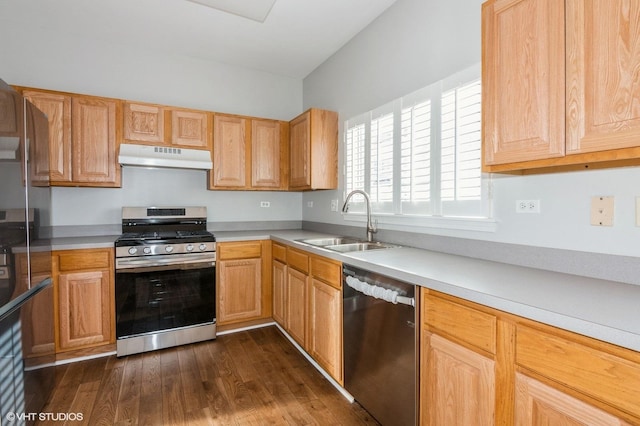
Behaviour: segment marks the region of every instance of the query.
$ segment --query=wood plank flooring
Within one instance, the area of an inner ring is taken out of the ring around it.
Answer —
[[[82,413],[83,422],[68,422],[74,425],[283,425],[378,425],[376,421],[357,403],[350,404],[294,347],[275,326],[262,328],[220,336],[216,340],[119,358],[112,356],[56,366],[56,390],[43,412],[54,413]]]

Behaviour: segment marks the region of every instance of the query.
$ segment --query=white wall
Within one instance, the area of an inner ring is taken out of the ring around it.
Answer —
[[[480,8],[483,0],[399,0],[394,5],[304,80],[304,105],[336,110],[340,113],[341,121],[369,110],[479,62],[481,49]],[[417,233],[446,235],[492,241],[613,254],[640,256],[640,228],[635,226],[635,197],[640,195],[640,168],[624,168],[532,176],[493,175],[494,215],[497,225],[496,232],[485,232],[424,228],[393,227]],[[307,193],[303,198],[303,220],[348,225],[355,224],[344,220],[341,214],[330,212],[330,199],[344,200],[342,190]],[[595,227],[590,225],[590,197],[599,195],[615,196],[614,227]],[[518,199],[541,199],[541,214],[515,214],[515,204]],[[309,201],[313,201],[313,207],[306,206]]]
[[[224,64],[176,55],[170,56],[150,48],[142,51],[107,41],[69,35],[34,26],[28,27],[2,17],[0,23],[0,78],[10,84],[156,103],[168,105],[286,120],[293,118],[302,111],[302,81],[290,78]],[[242,193],[207,191],[205,172],[165,170],[132,170],[124,168],[122,189],[54,188],[52,194],[52,225],[81,225],[116,224],[120,222],[120,209],[123,205],[202,204],[210,207],[210,220],[258,220],[301,220],[300,194],[268,192],[256,193]],[[255,208],[260,200],[271,201],[271,209]]]

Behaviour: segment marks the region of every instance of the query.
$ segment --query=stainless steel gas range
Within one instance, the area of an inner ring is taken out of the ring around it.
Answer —
[[[207,218],[206,207],[124,207],[122,211],[122,235],[115,241],[115,280],[117,357],[212,339],[216,338],[215,283],[216,251],[215,236],[206,230]]]

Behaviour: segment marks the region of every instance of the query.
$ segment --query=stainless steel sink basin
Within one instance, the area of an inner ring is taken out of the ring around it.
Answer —
[[[328,238],[306,239],[302,239],[297,241],[307,244],[343,253],[380,249],[393,248],[399,247],[399,246],[378,242],[369,242],[350,237],[326,237]]]
[[[396,248],[399,246],[378,242],[357,242],[351,243],[332,245],[325,246],[323,247],[327,249],[344,253],[360,251],[374,250],[379,249]]]
[[[355,238],[347,237],[330,237],[326,238],[308,239],[297,240],[306,244],[323,247],[339,245],[344,244],[357,243],[362,241]]]

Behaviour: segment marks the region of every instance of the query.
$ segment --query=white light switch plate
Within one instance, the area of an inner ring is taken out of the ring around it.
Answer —
[[[591,225],[598,226],[613,226],[614,208],[614,196],[598,196],[596,197],[592,197],[591,202]]]

